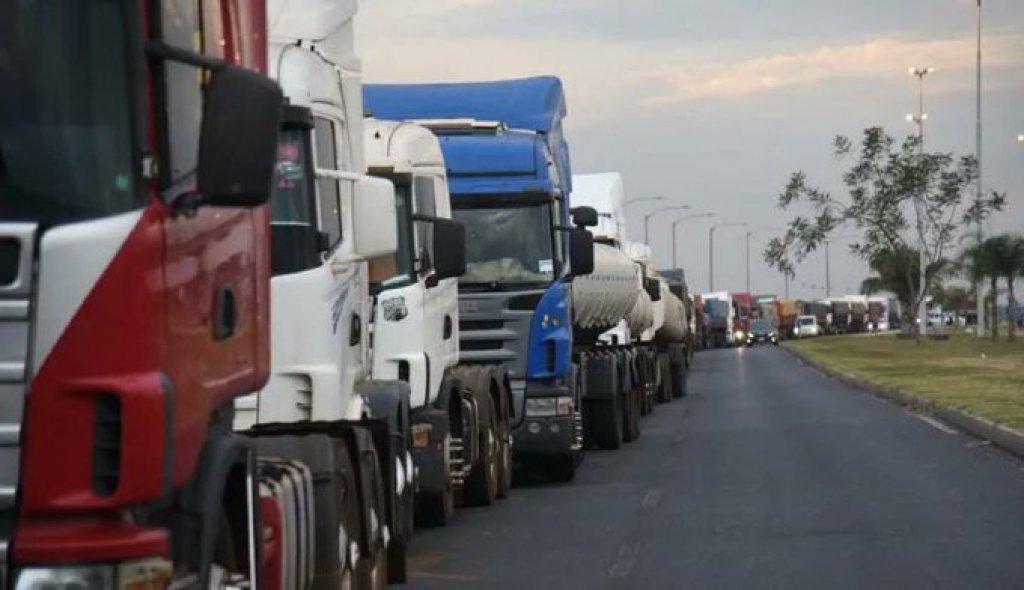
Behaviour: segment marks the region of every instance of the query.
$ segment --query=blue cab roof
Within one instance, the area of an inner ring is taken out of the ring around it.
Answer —
[[[562,121],[567,113],[566,101],[561,81],[555,76],[540,76],[528,78],[485,82],[435,83],[417,84],[364,84],[364,102],[376,118],[393,120],[467,118],[501,121],[511,128],[524,129],[545,133],[560,130]]]
[[[439,136],[445,159],[451,196],[498,193],[551,192],[554,187],[553,180],[547,172],[547,159],[544,143],[536,141],[535,134],[509,131],[498,135],[461,135]]]

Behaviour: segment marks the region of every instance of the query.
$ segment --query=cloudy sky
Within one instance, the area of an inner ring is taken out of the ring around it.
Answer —
[[[368,0],[362,3],[358,28],[367,81],[454,81],[555,74],[565,81],[569,106],[567,126],[575,173],[622,171],[630,197],[664,196],[667,203],[689,204],[694,212],[714,212],[718,221],[744,221],[755,227],[781,226],[788,217],[776,208],[776,198],[790,173],[801,168],[817,183],[836,189],[841,168],[830,153],[831,137],[838,133],[857,135],[863,128],[880,124],[899,136],[913,131],[903,117],[916,108],[916,87],[906,67],[926,64],[938,68],[927,80],[928,148],[967,154],[974,151],[975,0]],[[1021,0],[985,0],[985,186],[1010,193],[1010,208],[991,223],[996,230],[1024,229],[1024,146],[1015,139],[1024,129],[1024,5]],[[722,229],[716,236],[715,288],[743,290],[745,229]],[[680,225],[680,256],[691,284],[701,291],[708,288],[708,220],[693,220]],[[868,269],[837,244],[832,247],[832,292],[855,291]],[[790,291],[795,296],[824,295],[824,254],[815,252],[798,269]],[[771,230],[753,236],[752,290],[782,293],[783,279],[760,262],[760,252]],[[652,244],[663,267],[670,263],[669,224],[678,212],[652,218]],[[633,237],[642,238],[640,218],[647,204],[631,206]]]

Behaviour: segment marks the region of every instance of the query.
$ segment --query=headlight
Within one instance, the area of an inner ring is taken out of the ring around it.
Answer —
[[[526,415],[534,417],[570,416],[572,413],[573,406],[571,397],[550,397],[548,398],[527,398],[526,403]]]
[[[31,567],[18,570],[14,590],[108,590],[112,589],[149,590],[166,589],[170,583],[172,576],[172,567],[169,561],[161,558],[153,558],[121,563],[117,565],[102,565],[63,567]]]
[[[114,587],[114,570],[112,565],[97,566],[65,567],[37,567],[22,569],[18,574],[14,590],[108,590]]]
[[[793,331],[793,335],[797,337],[800,333],[800,328],[798,327],[794,327]]]
[[[743,339],[745,335],[743,331],[741,330],[737,330],[734,334],[734,338],[737,340],[741,340]]]

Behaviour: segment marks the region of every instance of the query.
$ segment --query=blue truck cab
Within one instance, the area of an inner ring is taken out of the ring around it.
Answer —
[[[459,323],[460,363],[503,363],[511,379],[514,409],[525,408],[525,416],[515,416],[514,451],[518,460],[543,460],[570,478],[583,443],[577,368],[574,364],[568,234],[561,230],[569,226],[571,179],[568,145],[563,137],[562,122],[567,112],[562,83],[556,77],[538,77],[505,81],[439,84],[365,85],[364,100],[374,117],[392,120],[412,120],[431,129],[439,137],[445,160],[454,217],[465,224],[467,239],[467,272],[459,281]]]

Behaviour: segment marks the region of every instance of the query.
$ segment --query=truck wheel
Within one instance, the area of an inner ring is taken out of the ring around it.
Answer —
[[[591,416],[594,421],[594,439],[599,449],[616,450],[621,447],[622,439],[623,412],[621,410],[621,402],[618,398],[599,402],[592,402]]]
[[[480,506],[489,506],[494,504],[498,497],[498,492],[501,466],[500,445],[497,434],[498,430],[494,407],[491,403],[489,413],[489,418],[486,428],[481,432],[480,449],[480,461],[474,468],[466,482],[463,492],[464,501],[467,505]]]
[[[623,442],[633,442],[639,438],[639,417],[640,411],[637,392],[635,389],[630,389],[625,395],[625,410],[623,413]]]
[[[672,398],[684,398],[687,392],[687,371],[684,364],[676,364],[672,366],[671,377]]]
[[[500,420],[499,439],[499,470],[498,491],[497,498],[502,499],[509,497],[512,486],[512,461],[511,434],[508,419]]]
[[[417,526],[430,528],[446,526],[451,520],[454,514],[454,506],[455,502],[453,484],[451,479],[450,454],[450,433],[444,437],[443,449],[444,457],[445,482],[444,491],[437,493],[417,493],[414,513]]]
[[[386,524],[384,520],[385,510],[385,503],[383,494],[387,493],[380,473],[373,469],[372,497],[370,501],[370,510],[369,535],[371,540],[372,548],[369,555],[362,556],[356,566],[357,576],[361,583],[358,587],[373,590],[382,590],[387,588],[389,568],[388,561],[388,549],[384,531]]]

